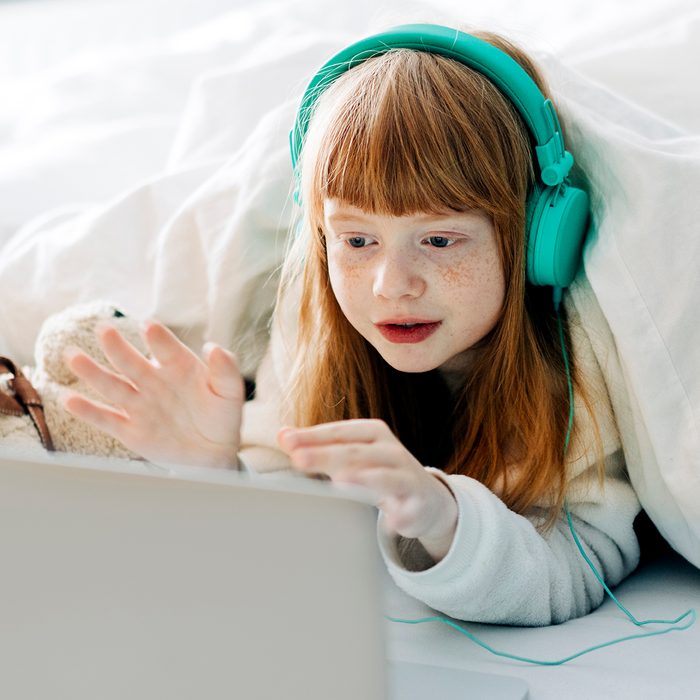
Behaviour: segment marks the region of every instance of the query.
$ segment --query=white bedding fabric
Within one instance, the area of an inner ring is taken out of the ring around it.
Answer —
[[[697,650],[700,646],[700,627],[697,623],[688,630],[644,639],[637,639],[597,650],[559,666],[531,665],[496,656],[479,647],[467,637],[441,623],[412,625],[387,622],[390,656],[401,660],[500,674],[521,678],[529,685],[529,700],[696,700],[698,696]],[[602,606],[588,615],[559,625],[535,628],[469,623],[461,627],[498,651],[544,661],[556,661],[597,645],[660,628],[654,625],[639,628],[633,625],[609,598]],[[615,589],[615,594],[637,619],[675,619],[693,606],[697,611],[700,586],[700,571],[675,555],[668,555],[650,565],[644,566]],[[428,606],[408,596],[388,579],[385,608],[391,616],[409,620],[431,617],[435,614]]]
[[[328,13],[318,1],[268,2],[251,9],[241,2],[225,11],[208,2],[206,19],[121,45],[92,43],[86,52],[44,68],[0,76],[0,244],[0,285],[5,303],[0,304],[0,352],[29,363],[37,329],[46,315],[77,301],[97,297],[113,299],[134,315],[160,317],[196,349],[207,338],[237,349],[245,372],[252,375],[261,355],[290,213],[289,194],[291,180],[287,136],[299,95],[312,72],[331,52],[370,31],[403,21],[457,19],[469,24],[499,29],[537,51],[561,106],[571,149],[590,180],[594,227],[584,254],[585,270],[612,331],[617,349],[601,342],[598,352],[620,399],[617,407],[631,477],[646,510],[676,550],[700,567],[700,367],[700,313],[696,301],[700,294],[700,90],[692,67],[700,64],[700,11],[693,2],[635,4],[635,14],[582,0],[552,14],[542,3],[520,8],[513,0],[468,9],[456,3],[414,5],[402,14],[395,3],[382,15],[371,2],[349,3]]]

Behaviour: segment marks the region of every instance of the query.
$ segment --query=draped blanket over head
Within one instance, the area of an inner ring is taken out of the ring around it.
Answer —
[[[2,112],[0,175],[0,353],[29,364],[37,330],[45,316],[76,301],[100,296],[117,300],[133,314],[158,316],[197,349],[206,337],[238,350],[244,371],[252,376],[265,348],[276,280],[291,214],[292,171],[287,137],[305,81],[326,58],[371,29],[356,21],[342,37],[308,21],[302,26],[284,3],[248,14],[244,23],[238,10],[194,32],[104,56],[89,67],[66,65],[30,79],[34,112]],[[659,16],[638,27],[639,36],[615,44],[604,30],[558,57],[536,53],[550,82],[577,166],[586,174],[592,209],[592,228],[584,250],[584,274],[595,296],[587,294],[581,277],[571,290],[606,378],[621,432],[630,474],[641,501],[664,536],[689,560],[700,567],[700,240],[700,93],[690,67],[700,64],[700,15],[691,9],[679,20],[669,20],[649,39]],[[17,86],[0,78],[6,106]],[[641,107],[615,94],[618,87],[637,97]]]

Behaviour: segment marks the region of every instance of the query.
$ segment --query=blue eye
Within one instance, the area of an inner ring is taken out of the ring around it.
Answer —
[[[451,242],[449,238],[441,236],[430,236],[429,239],[430,243],[435,247],[441,248],[448,247]]]
[[[352,237],[347,239],[351,247],[356,248],[360,248],[365,246],[365,238],[358,236]]]

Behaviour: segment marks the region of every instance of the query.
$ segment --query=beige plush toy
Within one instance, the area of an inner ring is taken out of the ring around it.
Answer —
[[[40,329],[35,348],[36,367],[23,367],[20,374],[10,360],[0,361],[0,449],[4,446],[16,449],[55,449],[61,451],[133,459],[139,457],[108,435],[71,416],[62,406],[62,398],[71,389],[101,401],[105,401],[75,376],[64,363],[63,352],[69,346],[77,346],[105,366],[110,366],[101,350],[95,334],[96,325],[104,320],[118,328],[125,338],[147,356],[147,351],[136,320],[127,316],[110,302],[98,301],[70,307],[48,318]]]

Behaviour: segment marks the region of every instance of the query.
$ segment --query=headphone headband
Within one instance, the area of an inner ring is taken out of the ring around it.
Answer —
[[[542,184],[536,182],[528,198],[526,212],[527,278],[532,284],[553,286],[559,299],[562,288],[570,284],[577,270],[589,216],[589,201],[586,192],[569,184],[568,175],[574,162],[571,154],[565,150],[561,127],[552,102],[543,95],[532,78],[516,60],[493,45],[474,36],[444,26],[416,24],[400,26],[357,42],[344,49],[327,61],[310,82],[303,96],[290,137],[290,145],[295,174],[295,200],[300,204],[300,186],[299,159],[310,121],[319,96],[342,74],[370,58],[398,48],[402,48],[439,54],[455,60],[479,72],[492,82],[517,109],[530,132]]]
[[[343,49],[326,62],[310,82],[303,96],[294,127],[289,137],[293,164],[296,169],[314,107],[319,97],[339,76],[368,59],[398,48],[404,48],[443,55],[470,67],[487,77],[514,105],[524,120],[533,138],[542,181],[545,185],[554,186],[564,182],[573,164],[573,157],[565,150],[559,121],[551,101],[545,98],[531,77],[512,57],[487,42],[457,30],[437,25],[414,24],[401,26],[363,39]]]

